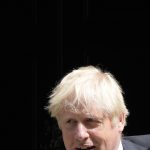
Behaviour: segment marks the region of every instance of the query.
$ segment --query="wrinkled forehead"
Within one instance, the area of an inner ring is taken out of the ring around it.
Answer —
[[[81,114],[94,116],[102,116],[104,115],[103,110],[94,103],[90,104],[83,102],[84,103],[75,102],[75,103],[71,101],[66,101],[62,104],[62,108],[61,113],[62,111],[65,112],[77,114]]]

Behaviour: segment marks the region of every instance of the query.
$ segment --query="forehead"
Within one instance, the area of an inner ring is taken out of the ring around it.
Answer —
[[[85,108],[81,106],[79,107],[71,107],[67,106],[69,107],[64,107],[61,111],[59,115],[62,117],[60,118],[65,117],[78,117],[83,118],[87,117],[98,118],[103,118],[103,116],[104,116],[102,111],[100,109],[92,107],[88,108]]]
[[[85,112],[83,113],[87,112],[85,113],[94,112],[92,113],[100,112],[102,111],[102,107],[94,101],[92,102],[88,100],[83,99],[79,100],[73,99],[69,100],[71,99],[69,99],[65,100],[62,104],[61,110],[62,108],[64,111],[73,112]]]

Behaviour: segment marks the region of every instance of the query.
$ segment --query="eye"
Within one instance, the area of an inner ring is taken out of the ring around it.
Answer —
[[[87,117],[86,122],[93,123],[98,123],[100,121],[94,118],[88,118]]]
[[[102,125],[102,121],[95,118],[86,118],[85,123],[85,125],[89,128],[95,128]]]
[[[70,123],[71,123],[72,120],[70,119],[65,122],[69,124]]]
[[[68,119],[65,124],[66,126],[66,128],[72,128],[76,126],[77,122],[77,121],[72,119]]]
[[[68,124],[72,124],[76,122],[76,121],[72,119],[69,119],[65,122]]]
[[[93,122],[96,121],[92,118],[87,118],[86,121],[89,122]]]

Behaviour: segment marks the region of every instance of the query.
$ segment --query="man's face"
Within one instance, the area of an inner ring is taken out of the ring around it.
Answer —
[[[67,150],[117,150],[120,140],[122,129],[123,131],[124,124],[120,121],[115,125],[117,126],[113,126],[109,118],[104,118],[102,114],[103,113],[96,113],[96,111],[88,113],[80,112],[81,113],[76,113],[69,111],[62,111],[61,114],[59,125],[62,131],[63,139],[66,149]]]

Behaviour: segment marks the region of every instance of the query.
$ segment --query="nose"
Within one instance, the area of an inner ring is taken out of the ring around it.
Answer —
[[[76,140],[80,142],[83,141],[84,141],[89,138],[89,135],[88,130],[82,123],[78,123],[77,127],[76,125],[75,135],[76,136],[74,136]]]

